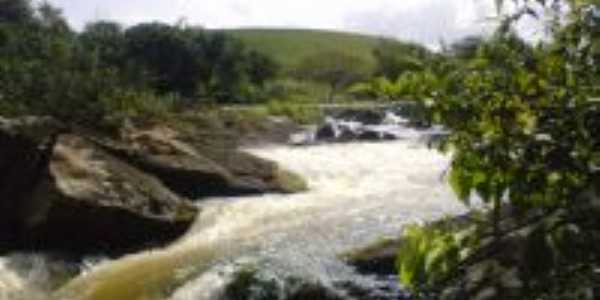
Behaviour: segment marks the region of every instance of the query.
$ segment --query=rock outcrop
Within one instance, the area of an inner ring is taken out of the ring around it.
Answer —
[[[238,196],[271,192],[290,193],[304,191],[306,187],[300,178],[282,169],[274,162],[256,157],[238,149],[233,143],[225,145],[203,141],[197,141],[198,137],[192,132],[182,133],[163,126],[152,126],[143,130],[134,130],[122,133],[118,141],[104,139],[96,141],[110,152],[146,172],[152,174],[161,180],[165,185],[178,194],[194,200],[214,196]]]
[[[17,120],[0,119],[0,169],[3,175],[0,179],[0,245],[3,250],[20,249],[52,249],[79,252],[118,252],[139,249],[146,246],[168,242],[183,234],[194,219],[197,212],[195,207],[166,188],[158,179],[135,168],[99,148],[82,136],[67,132],[61,124],[52,119],[36,118]]]
[[[78,253],[100,253],[119,254],[168,243],[185,233],[196,217],[199,209],[189,200],[212,196],[228,196],[269,192],[292,192],[304,189],[303,181],[296,176],[279,168],[277,164],[228,148],[225,160],[215,157],[224,153],[205,155],[192,144],[181,141],[178,132],[167,127],[128,128],[119,136],[110,136],[80,129],[68,128],[52,118],[30,117],[12,120],[0,118],[0,251],[25,250],[54,250]]]

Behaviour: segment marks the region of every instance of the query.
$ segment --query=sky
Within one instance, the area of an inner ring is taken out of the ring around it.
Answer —
[[[126,25],[149,21],[161,21],[172,23],[183,20],[189,25],[198,25],[208,28],[271,27],[326,29],[348,31],[387,36],[418,42],[431,47],[436,47],[441,41],[450,42],[466,36],[488,32],[491,27],[489,19],[495,12],[492,0],[292,0],[129,0],[50,0],[49,2],[61,8],[71,25],[80,30],[87,23],[95,20],[106,19],[118,21]]]

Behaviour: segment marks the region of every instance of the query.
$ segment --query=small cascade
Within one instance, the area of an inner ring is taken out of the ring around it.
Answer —
[[[386,108],[382,111],[374,111],[370,110],[362,111],[354,111],[352,110],[333,113],[325,118],[322,125],[309,127],[305,130],[290,136],[289,143],[292,145],[312,145],[322,143],[391,141],[398,140],[410,140],[418,138],[427,143],[435,143],[442,137],[447,135],[448,131],[441,127],[436,125],[432,126],[427,125],[425,121],[416,119],[414,115],[414,105],[407,104],[399,106]]]

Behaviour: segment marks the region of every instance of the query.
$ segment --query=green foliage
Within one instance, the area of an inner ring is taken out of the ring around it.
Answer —
[[[186,28],[159,23],[142,23],[126,29],[114,22],[102,21],[88,24],[81,33],[75,33],[69,27],[60,10],[45,2],[36,4],[23,0],[3,0],[0,16],[0,113],[7,115],[36,114],[52,115],[71,121],[93,124],[111,114],[137,115],[146,114],[153,116],[166,113],[177,106],[173,102],[183,102],[178,98],[191,99],[205,99],[218,102],[251,102],[266,98],[263,91],[265,83],[277,75],[278,66],[269,58],[255,52],[248,51],[242,43],[222,33],[208,32],[198,28]]]
[[[451,151],[453,158],[449,182],[459,198],[467,203],[475,192],[492,210],[485,228],[491,228],[491,242],[482,247],[479,252],[515,241],[524,246],[523,261],[516,262],[524,288],[518,293],[525,298],[540,298],[548,281],[560,285],[562,296],[597,284],[597,279],[585,266],[599,266],[600,260],[591,252],[600,228],[592,215],[583,211],[593,211],[580,197],[596,185],[599,172],[597,157],[600,141],[594,133],[599,126],[600,108],[598,101],[598,57],[594,51],[598,38],[598,3],[593,1],[565,1],[570,7],[562,25],[554,28],[554,41],[531,47],[510,31],[510,24],[524,15],[534,15],[533,3],[551,6],[553,1],[515,1],[519,8],[515,14],[508,15],[496,35],[471,47],[457,60],[453,57],[431,65],[425,71],[410,75],[403,80],[402,91],[430,102],[433,119],[452,131],[443,148]],[[427,269],[423,262],[426,258],[423,253],[432,252],[435,244],[452,244],[445,233],[414,230],[407,235],[408,254],[399,254],[400,277],[410,286],[433,284],[446,274],[446,269]],[[508,203],[522,211],[522,216],[540,212],[544,217],[542,222],[525,230],[507,232],[501,221],[502,207]],[[571,254],[573,246],[564,247],[572,241],[584,250],[576,255]],[[456,265],[456,256],[444,257],[447,266]],[[574,276],[579,279],[579,283],[567,279]]]
[[[124,91],[117,91],[109,95],[103,97],[101,100],[107,110],[115,112],[123,116],[134,117],[140,117],[159,118],[167,115],[183,105],[184,101],[176,94],[169,94],[160,96],[148,91],[142,91],[126,90]]]
[[[30,0],[0,0],[0,7],[3,7],[0,10],[0,23],[12,23],[23,24],[33,22],[34,11],[31,5]]]
[[[457,243],[451,233],[435,230],[431,230],[425,227],[411,226],[404,231],[405,241],[400,248],[397,260],[397,267],[401,283],[405,286],[417,291],[421,285],[428,284],[433,284],[450,273],[453,268],[455,268],[459,261]]]
[[[255,86],[263,87],[267,80],[275,78],[278,74],[280,67],[276,62],[269,57],[259,52],[255,51],[250,51],[248,58],[248,71],[250,80]]]
[[[394,81],[392,81],[385,77],[377,77],[365,82],[361,82],[354,85],[350,88],[350,92],[367,95],[378,100],[387,101],[394,101],[411,99],[417,94],[420,102],[425,105],[429,105],[428,102],[429,98],[420,98],[420,96],[428,91],[428,87],[436,85],[438,78],[433,73],[423,72],[405,72]]]
[[[90,53],[91,59],[91,63],[97,68],[119,68],[121,64],[125,61],[126,47],[126,41],[122,26],[117,23],[106,21],[100,21],[88,24],[79,37],[80,46],[83,52]]]
[[[393,101],[398,100],[401,95],[402,97],[402,91],[400,85],[395,82],[390,81],[387,77],[376,77],[366,82],[360,82],[353,85],[349,88],[349,92],[356,95],[360,95],[379,100],[384,101]]]
[[[477,52],[480,47],[485,41],[484,37],[478,36],[468,36],[456,42],[452,43],[448,49],[444,49],[448,54],[456,58],[461,59],[470,59],[476,56]]]
[[[300,79],[326,83],[330,89],[326,99],[329,102],[333,101],[335,94],[353,83],[365,78],[371,73],[367,64],[359,58],[339,52],[321,52],[306,58],[299,64],[295,70],[295,76]]]
[[[268,82],[265,87],[265,95],[270,99],[276,99],[283,102],[296,103],[315,104],[319,102],[324,94],[328,92],[328,87],[320,83],[298,80],[287,78],[283,78]]]
[[[401,75],[406,72],[412,72],[422,70],[424,67],[426,62],[432,55],[425,47],[415,44],[402,44],[383,40],[374,50],[373,54],[376,60],[376,69],[375,74],[378,76],[382,76],[390,80],[395,80]]]
[[[406,227],[396,261],[396,267],[398,271],[400,283],[414,292],[416,296],[423,297],[432,292],[431,287],[447,282],[457,276],[459,267],[461,263],[475,253],[480,241],[477,237],[477,228],[470,225],[458,225],[449,220],[444,220],[434,224],[424,225],[411,225]]]

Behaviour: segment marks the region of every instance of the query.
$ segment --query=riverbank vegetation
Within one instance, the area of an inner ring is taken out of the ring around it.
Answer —
[[[35,8],[27,1],[4,1],[0,20],[0,65],[2,69],[0,81],[0,105],[3,114],[50,114],[66,119],[93,122],[108,114],[116,112],[130,115],[157,114],[184,108],[196,102],[242,103],[254,101],[259,98],[266,81],[273,78],[277,72],[277,65],[269,58],[256,52],[247,50],[240,42],[220,32],[209,32],[199,28],[185,26],[181,24],[143,23],[127,28],[113,22],[103,21],[88,24],[81,32],[76,32],[70,28],[58,9],[45,2]]]
[[[264,104],[269,109],[305,122],[315,113],[306,108],[296,108],[295,104],[318,104],[324,101],[356,99],[346,91],[352,83],[369,78],[375,73],[388,74],[392,59],[391,47],[404,47],[403,43],[375,37],[332,32],[304,31],[282,31],[256,36],[255,31],[208,30],[181,22],[174,24],[154,22],[141,23],[128,27],[112,21],[99,20],[87,24],[81,31],[71,28],[59,9],[47,2],[35,3],[26,0],[3,0],[0,15],[0,113],[6,116],[27,115],[51,115],[67,120],[92,126],[108,116],[143,117],[154,118],[192,109],[203,110],[207,106],[245,105]],[[332,38],[341,42],[320,52],[313,52],[315,43],[331,42]],[[293,53],[282,52],[292,40],[295,44]],[[282,53],[289,60],[281,61]],[[268,39],[269,43],[261,43],[261,39]]]
[[[502,24],[492,37],[480,40],[470,54],[451,57],[400,79],[398,89],[430,103],[434,121],[444,125],[452,132],[442,148],[453,155],[449,181],[459,198],[469,205],[476,194],[485,211],[479,221],[466,227],[445,229],[410,227],[397,260],[401,281],[418,295],[450,299],[595,299],[600,293],[598,246],[600,242],[600,225],[597,220],[600,179],[600,142],[595,132],[600,126],[600,105],[598,101],[600,8],[597,1],[513,1],[518,10],[504,13]],[[550,40],[534,45],[524,42],[513,32],[513,24],[521,18],[536,17],[543,10],[554,15],[546,26],[551,34]],[[503,1],[495,1],[501,10]]]

